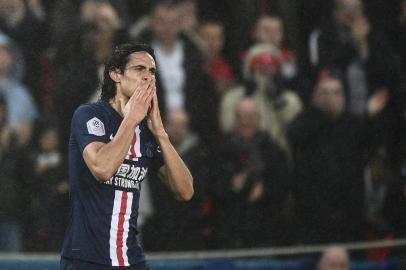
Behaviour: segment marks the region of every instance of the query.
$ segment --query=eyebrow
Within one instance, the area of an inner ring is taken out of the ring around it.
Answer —
[[[147,68],[146,66],[141,64],[136,64],[138,65],[131,65],[128,67],[126,68],[136,68],[143,69],[147,69]],[[156,67],[152,67],[148,69],[151,71],[155,71],[154,72],[156,71]]]

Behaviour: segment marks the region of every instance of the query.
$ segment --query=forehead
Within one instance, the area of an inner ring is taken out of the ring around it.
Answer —
[[[135,52],[131,54],[130,54],[128,62],[128,64],[135,65],[140,65],[140,64],[144,65],[148,67],[155,67],[155,62],[153,58],[149,53],[145,52]]]
[[[327,79],[323,79],[320,83],[320,86],[327,88],[342,88],[342,84],[340,80],[332,78],[325,78]]]

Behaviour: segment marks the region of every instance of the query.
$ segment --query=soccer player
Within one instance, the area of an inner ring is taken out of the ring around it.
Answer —
[[[75,112],[72,119],[69,147],[69,173],[71,193],[71,219],[63,245],[61,256],[61,269],[65,270],[120,269],[147,270],[143,252],[137,240],[137,220],[141,183],[149,173],[157,173],[180,200],[189,200],[193,195],[193,179],[189,171],[169,140],[161,119],[156,92],[155,77],[156,68],[153,49],[143,44],[124,44],[117,47],[105,67],[101,98],[98,102],[81,105]]]

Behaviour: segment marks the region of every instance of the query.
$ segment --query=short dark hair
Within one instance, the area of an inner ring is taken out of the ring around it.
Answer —
[[[133,53],[138,52],[146,52],[152,56],[155,61],[154,50],[150,46],[146,44],[138,43],[134,44],[127,43],[116,46],[109,60],[105,63],[104,74],[103,82],[101,90],[101,99],[107,101],[114,97],[116,93],[116,89],[115,82],[110,78],[109,72],[113,70],[118,69],[123,73],[126,66],[129,60],[129,56]]]

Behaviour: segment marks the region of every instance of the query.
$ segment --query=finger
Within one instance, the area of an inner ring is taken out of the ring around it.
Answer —
[[[148,86],[148,82],[144,80],[141,80],[137,85],[134,91],[133,96],[138,97],[142,97],[142,95],[143,95],[145,91]]]
[[[150,87],[148,89],[147,94],[146,92],[144,99],[145,97],[145,102],[150,103],[151,103],[151,101],[155,91],[157,91],[154,89],[156,89],[153,83],[151,81]]]

